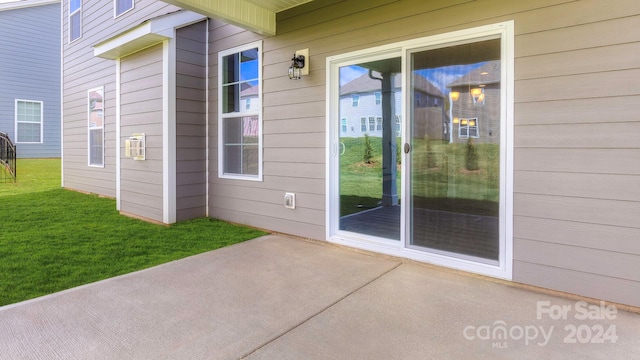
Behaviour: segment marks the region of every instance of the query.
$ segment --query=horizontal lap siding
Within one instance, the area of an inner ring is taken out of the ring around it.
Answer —
[[[148,76],[128,81],[121,80],[121,154],[124,154],[125,140],[134,133],[145,133],[146,146],[145,151],[146,161],[136,161],[132,159],[123,157],[121,161],[121,211],[159,221],[163,221],[163,87],[163,45],[159,44],[121,59],[121,78],[131,78],[128,74],[143,71]]]
[[[640,259],[640,194],[635,187],[640,181],[639,115],[640,89],[636,85],[640,80],[640,32],[630,30],[640,27],[640,3],[634,0],[607,2],[596,0],[570,1],[555,0],[530,2],[498,0],[458,1],[379,1],[371,2],[313,2],[279,14],[278,36],[263,38],[264,181],[255,183],[217,178],[217,149],[211,148],[211,215],[226,219],[318,239],[325,238],[325,139],[326,57],[368,47],[509,20],[515,20],[515,40],[514,281],[640,306],[640,279],[636,276]],[[210,141],[217,144],[217,52],[262,38],[257,35],[212,20],[210,30]],[[309,47],[311,74],[298,81],[290,81],[285,74],[293,51]],[[285,191],[297,192],[298,210],[285,210],[281,202]]]
[[[640,306],[640,224],[636,221],[640,216],[640,193],[636,185],[640,183],[639,146],[635,139],[640,133],[640,120],[637,109],[640,92],[634,84],[640,80],[640,33],[620,30],[640,26],[640,4],[634,1],[608,2],[584,1],[540,10],[539,14],[549,20],[539,30],[531,23],[520,26],[527,31],[516,37],[516,56],[514,250],[514,280],[521,282],[633,305]]]
[[[207,51],[206,40],[207,22],[201,22],[196,24],[177,30],[176,101],[176,158],[177,164],[176,187],[176,217],[178,221],[193,218],[206,216],[206,61]]]
[[[61,110],[60,91],[60,3],[0,11],[0,83],[0,131],[8,134],[12,141],[17,142],[15,130],[15,99],[41,101],[43,106],[42,131],[42,143],[29,144],[25,143],[17,144],[17,158],[39,158],[60,157],[61,152],[60,129],[60,114]]]
[[[62,1],[63,17],[63,128],[64,133],[63,146],[63,179],[64,187],[116,197],[116,126],[116,61],[93,57],[93,46],[143,22],[150,18],[176,11],[178,8],[159,1],[149,0],[137,0],[133,10],[115,19],[113,15],[114,2],[110,0],[87,0],[83,2],[82,37],[70,44],[68,40],[68,1]],[[105,95],[104,111],[105,129],[105,164],[104,168],[88,167],[87,138],[87,90],[104,85]],[[140,107],[130,103],[129,107]]]

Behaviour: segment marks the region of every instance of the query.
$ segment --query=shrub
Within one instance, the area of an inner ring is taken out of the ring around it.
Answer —
[[[365,132],[364,137],[364,151],[362,161],[367,164],[372,164],[373,162],[373,150],[369,136]]]
[[[477,150],[472,138],[469,138],[467,144],[466,150],[465,167],[468,170],[478,170],[479,168],[479,164]]]

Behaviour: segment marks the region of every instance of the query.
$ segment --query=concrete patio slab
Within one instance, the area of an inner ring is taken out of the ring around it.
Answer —
[[[513,359],[640,359],[640,315],[617,311],[610,319],[578,320],[575,315],[582,315],[582,309],[592,309],[587,304],[533,292],[447,271],[440,271],[417,264],[405,263],[361,289],[307,322],[252,354],[249,359]],[[555,317],[555,311],[563,306],[568,309],[566,319],[553,319],[547,310]],[[617,336],[613,344],[605,334],[608,329],[613,329]]]
[[[445,270],[311,241],[271,235],[167,264],[40,298],[0,308],[0,358],[15,359],[415,359],[527,359],[625,359],[640,358],[640,315],[581,303],[525,290]],[[595,319],[577,319],[588,313]]]

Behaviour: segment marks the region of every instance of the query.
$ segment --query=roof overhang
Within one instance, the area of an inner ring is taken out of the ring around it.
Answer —
[[[174,37],[174,29],[188,25],[206,19],[206,16],[189,11],[183,10],[158,17],[148,20],[137,26],[93,46],[94,50],[94,56],[114,60],[128,55],[157,44],[167,39]]]
[[[257,33],[267,35],[276,35],[276,13],[313,1],[311,0],[163,0],[164,2],[214,18],[220,19],[228,23],[236,25]]]

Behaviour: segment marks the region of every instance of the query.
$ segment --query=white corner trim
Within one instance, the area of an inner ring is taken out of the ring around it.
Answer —
[[[116,138],[115,154],[116,170],[116,208],[119,212],[121,209],[121,108],[120,110],[121,102],[121,61],[118,57],[116,60],[116,81],[115,116]]]
[[[175,223],[176,219],[176,111],[176,76],[175,72],[176,66],[176,41],[173,37],[163,41],[163,133],[163,222],[167,224]]]
[[[186,26],[207,19],[202,15],[192,12],[183,10],[177,12],[150,19],[137,26],[127,30],[113,37],[94,45],[94,56],[113,60],[117,58],[123,57],[157,44],[174,36],[174,29],[180,27]]]

